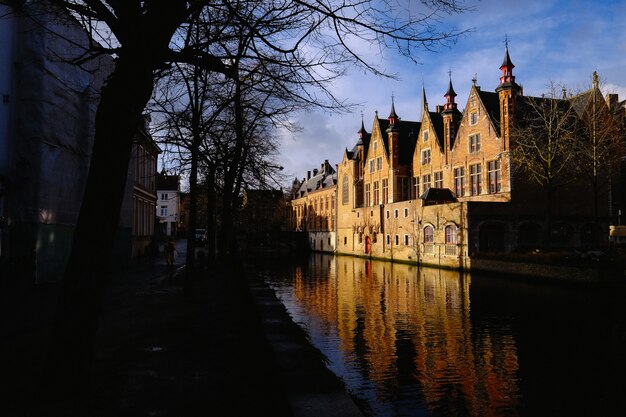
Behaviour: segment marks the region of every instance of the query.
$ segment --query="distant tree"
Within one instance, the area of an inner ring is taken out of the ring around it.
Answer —
[[[594,215],[596,223],[599,223],[599,207],[603,201],[608,205],[610,216],[612,207],[611,199],[614,182],[619,172],[620,163],[626,154],[626,141],[624,121],[624,109],[619,107],[616,95],[613,103],[605,99],[602,94],[598,75],[594,71],[592,88],[588,91],[574,96],[570,100],[577,110],[582,127],[581,137],[575,143],[576,163],[579,168],[581,177],[591,185],[593,196]]]
[[[406,57],[416,59],[416,52],[454,41],[460,32],[453,30],[438,30],[435,23],[447,13],[457,13],[464,10],[456,0],[434,0],[423,3],[427,8],[419,11],[403,12],[396,2],[367,0],[326,2],[301,0],[286,2],[281,0],[257,1],[115,0],[48,0],[46,2],[66,9],[82,22],[95,41],[75,63],[83,62],[101,54],[109,54],[115,58],[114,68],[102,90],[96,115],[94,145],[84,198],[75,229],[73,245],[63,283],[51,348],[44,375],[42,392],[52,397],[79,392],[89,387],[92,360],[100,301],[105,285],[106,269],[111,253],[123,197],[133,138],[153,89],[156,74],[174,62],[187,63],[230,78],[237,78],[238,67],[212,47],[234,35],[228,28],[242,24],[248,27],[254,35],[252,50],[261,52],[264,47],[274,52],[269,58],[281,57],[290,60],[298,74],[318,82],[318,91],[330,93],[326,81],[340,75],[352,64],[379,74],[385,74],[358,52],[356,42],[365,42],[376,48],[393,48]],[[187,42],[193,29],[190,22],[200,17],[207,23],[207,37],[198,43]],[[32,1],[25,1],[21,11],[26,12]],[[311,92],[308,99],[313,102],[320,98]],[[103,189],[107,189],[107,199],[100,198]],[[249,16],[261,16],[251,21]],[[242,126],[235,126],[240,134]],[[241,13],[245,9],[254,13]]]
[[[581,132],[579,120],[573,107],[569,101],[558,97],[558,91],[562,90],[554,83],[550,83],[548,95],[541,98],[529,97],[523,97],[518,106],[520,116],[517,120],[517,125],[510,130],[513,162],[517,173],[523,175],[527,180],[543,189],[545,193],[545,226],[544,245],[549,246],[550,240],[553,200],[555,191],[567,184],[577,180],[577,172],[578,166],[576,162],[575,144]]]

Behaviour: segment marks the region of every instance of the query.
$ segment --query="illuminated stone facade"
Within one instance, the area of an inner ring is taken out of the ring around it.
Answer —
[[[551,223],[546,223],[546,202],[543,189],[529,181],[512,159],[512,131],[517,121],[529,116],[523,111],[533,104],[554,100],[573,110],[580,120],[592,106],[625,109],[615,96],[603,97],[596,80],[592,89],[576,96],[551,99],[524,96],[522,88],[516,83],[508,47],[501,67],[500,83],[495,92],[482,91],[473,79],[463,113],[458,110],[451,79],[443,104],[430,109],[424,89],[420,122],[402,120],[397,114],[393,100],[388,118],[375,117],[370,134],[362,124],[355,147],[345,150],[336,175],[336,224],[328,230],[336,230],[336,253],[406,261],[452,268],[470,268],[472,256],[540,247],[547,232],[552,247],[587,247],[604,243],[608,234],[604,233],[623,202],[614,194],[615,186],[604,190],[602,207],[594,214],[590,186],[574,180],[553,199]],[[298,220],[292,230],[310,230],[302,227],[302,219],[307,219],[315,205],[300,200],[306,192],[293,201],[294,218]]]

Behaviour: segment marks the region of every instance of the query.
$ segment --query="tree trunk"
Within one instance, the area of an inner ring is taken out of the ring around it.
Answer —
[[[206,180],[207,182],[207,205],[206,209],[207,217],[206,221],[207,229],[207,265],[210,269],[213,265],[216,257],[216,235],[215,212],[216,197],[215,188],[215,165],[210,163]]]
[[[93,354],[101,299],[107,276],[107,270],[120,217],[120,210],[124,194],[134,135],[153,87],[152,69],[139,57],[126,55],[118,58],[115,68],[102,90],[100,102],[96,113],[94,146],[83,201],[75,229],[71,254],[61,287],[52,338],[40,385],[42,399],[59,401],[88,389],[90,385]]]
[[[197,181],[198,163],[199,141],[195,132],[191,149],[191,163],[189,183],[190,188],[189,195],[190,201],[188,223],[187,238],[186,267],[184,285],[183,289],[184,295],[190,295],[192,290],[193,282],[193,276],[195,272],[195,233],[197,222]]]
[[[552,212],[552,202],[554,190],[551,184],[547,184],[547,189],[545,218],[544,235],[543,244],[545,249],[549,249],[551,245],[551,234]]]

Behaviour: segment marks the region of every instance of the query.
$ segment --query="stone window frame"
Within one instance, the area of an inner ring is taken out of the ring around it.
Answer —
[[[481,148],[481,137],[480,133],[474,133],[468,136],[468,149],[469,153],[475,153],[480,152]]]
[[[431,157],[432,157],[430,148],[426,148],[421,150],[421,164],[424,165],[429,165],[431,162]]]
[[[487,192],[491,194],[497,193],[501,192],[502,183],[501,176],[501,159],[499,158],[487,162],[487,182],[488,180],[487,188]]]

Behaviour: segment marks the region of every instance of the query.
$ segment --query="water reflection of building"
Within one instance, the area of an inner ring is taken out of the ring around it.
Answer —
[[[314,256],[309,266],[315,276],[300,272],[295,283],[295,296],[308,313],[332,327],[336,327],[340,343],[339,347],[363,376],[375,384],[376,396],[383,402],[408,393],[414,397],[408,400],[423,403],[431,413],[455,416],[491,416],[502,415],[502,409],[515,413],[518,395],[517,376],[518,365],[515,341],[509,327],[505,325],[497,328],[472,322],[470,318],[470,277],[454,271],[428,269],[384,262],[372,262],[350,257],[337,257],[329,263],[329,257]]]

